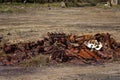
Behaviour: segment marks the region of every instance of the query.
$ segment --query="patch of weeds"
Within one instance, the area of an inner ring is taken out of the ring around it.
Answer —
[[[40,66],[45,66],[49,65],[49,61],[47,56],[43,55],[39,54],[41,55],[36,55],[38,56],[34,57],[31,59],[24,62],[22,62],[18,65],[25,67],[33,67],[37,66],[35,67]]]
[[[7,54],[3,53],[0,49],[0,56],[5,56]]]
[[[25,13],[27,11],[23,9],[16,9],[15,12],[20,13]]]
[[[120,8],[120,5],[115,5],[112,7],[116,8]]]
[[[0,51],[0,56],[4,56],[4,57],[9,56],[13,53],[10,54],[7,54],[1,50]]]
[[[83,3],[73,2],[70,2],[66,3],[66,6],[69,7],[85,7],[90,6],[88,7],[96,6],[96,4],[94,3]]]
[[[58,2],[54,3],[52,3],[51,6],[56,7],[60,7],[60,3]]]
[[[66,5],[68,7],[77,7],[78,6],[76,2],[67,2]]]
[[[82,3],[77,5],[80,7],[89,7],[96,6],[96,4],[92,3]]]
[[[3,28],[2,28],[1,27],[0,32],[3,32],[7,30]]]
[[[0,11],[3,13],[13,13],[12,9],[8,8],[6,8]]]
[[[55,3],[51,3],[39,4],[39,5],[43,7],[60,7],[60,2],[53,2]]]
[[[97,5],[95,6],[101,7],[105,5],[107,3],[105,2],[100,2],[102,3],[97,3]]]
[[[100,8],[109,9],[111,8],[106,6],[105,7],[106,2],[100,2],[102,3],[97,3],[96,7]]]
[[[17,11],[17,13],[21,12],[25,12],[25,9],[23,4],[16,5],[19,3],[15,4],[14,3],[12,4],[6,4],[2,3],[4,4],[0,4],[0,12],[3,13],[16,13]]]

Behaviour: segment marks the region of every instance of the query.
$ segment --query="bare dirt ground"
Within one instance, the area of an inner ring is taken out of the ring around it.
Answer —
[[[4,13],[0,14],[0,35],[3,35],[4,38],[3,41],[10,39],[10,40],[20,42],[18,41],[25,40],[31,40],[29,41],[37,40],[45,36],[48,31],[51,32],[62,32],[80,34],[78,35],[87,34],[92,34],[104,32],[108,32],[118,41],[120,41],[120,9],[107,9],[92,7],[85,7],[83,8],[63,8],[65,9],[57,8],[51,8],[53,9],[49,10],[46,8],[41,8],[31,9],[26,13],[14,13],[8,14]],[[111,63],[107,63],[103,65],[99,65],[95,66],[92,65],[88,66],[67,66],[59,67],[53,66],[42,68],[33,68],[25,69],[17,67],[8,67],[0,66],[0,80],[120,80],[120,63],[116,63],[115,62]],[[12,35],[7,35],[7,33],[9,33]]]

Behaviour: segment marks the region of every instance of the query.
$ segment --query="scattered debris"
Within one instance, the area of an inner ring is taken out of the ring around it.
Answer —
[[[86,35],[78,36],[73,34],[57,33],[47,32],[48,38],[47,37],[42,40],[39,40],[35,42],[30,42],[30,41],[26,43],[14,43],[16,44],[7,43],[7,42],[3,44],[1,48],[3,53],[7,54],[6,55],[0,56],[0,62],[4,65],[15,65],[21,62],[25,61],[34,57],[40,54],[45,55],[49,55],[49,59],[50,61],[63,62],[72,62],[76,63],[80,62],[85,63],[93,63],[100,62],[100,61],[104,62],[110,59],[117,58],[119,58],[120,56],[120,43],[116,42],[111,36],[109,33],[100,33],[93,35]]]

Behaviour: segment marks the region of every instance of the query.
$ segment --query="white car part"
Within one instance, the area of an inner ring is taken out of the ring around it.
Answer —
[[[92,49],[99,50],[103,47],[101,42],[99,42],[96,40],[91,40],[86,43],[85,41],[85,45],[89,48]]]

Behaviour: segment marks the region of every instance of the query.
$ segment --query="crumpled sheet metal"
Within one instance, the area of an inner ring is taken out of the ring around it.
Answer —
[[[27,60],[33,58],[38,55],[41,54],[46,55],[50,55],[50,61],[63,62],[72,62],[72,61],[76,63],[75,61],[77,60],[77,61],[85,63],[90,61],[94,62],[98,62],[102,60],[105,61],[111,59],[112,59],[117,56],[118,59],[120,55],[120,43],[116,42],[111,36],[109,33],[100,33],[93,35],[86,35],[78,36],[73,34],[57,33],[52,33],[48,32],[47,35],[49,36],[45,38],[44,39],[33,42],[17,43],[14,44],[6,43],[3,44],[1,50],[8,56],[0,56],[0,62],[4,65],[14,65]]]

